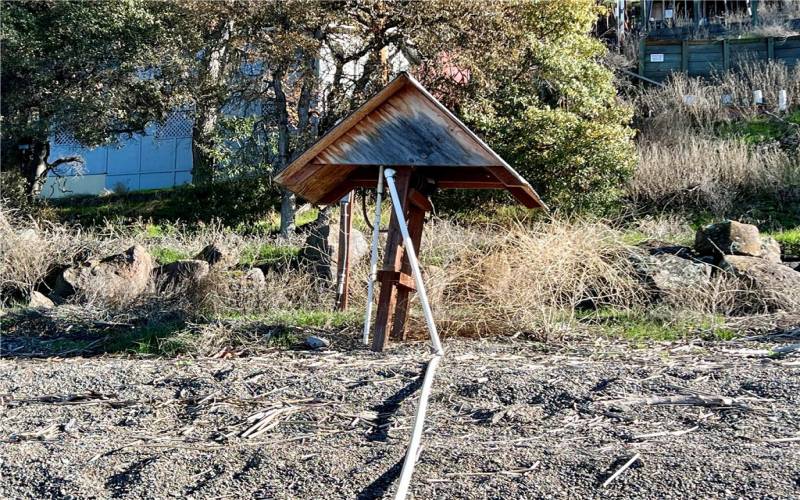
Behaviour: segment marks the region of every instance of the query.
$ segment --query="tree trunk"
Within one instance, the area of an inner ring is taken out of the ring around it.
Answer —
[[[200,91],[207,96],[195,103],[195,122],[193,128],[193,140],[192,145],[193,167],[192,171],[194,183],[213,182],[214,162],[212,154],[214,134],[224,99],[219,87],[225,84],[227,66],[229,62],[229,49],[228,45],[234,28],[234,22],[230,19],[222,27],[214,46],[209,47],[203,62]]]
[[[26,158],[23,168],[26,181],[26,194],[29,201],[33,201],[40,195],[42,187],[45,181],[48,168],[47,159],[49,152],[49,142],[42,142],[34,141],[31,145]]]
[[[284,75],[284,70],[276,70],[273,74],[273,89],[275,93],[275,99],[277,116],[278,140],[278,159],[277,172],[281,172],[288,165],[289,147],[289,125],[286,95],[283,90],[283,86],[282,79]],[[280,235],[285,238],[289,236],[295,229],[295,196],[290,192],[284,189],[282,192],[280,230]]]
[[[217,118],[217,110],[209,108],[204,110],[198,114],[193,127],[192,155],[193,161],[192,173],[193,179],[193,183],[200,184],[213,181],[214,165],[214,161],[211,153],[213,146],[213,134],[216,126]]]
[[[280,235],[285,238],[295,231],[296,226],[295,222],[296,204],[296,198],[293,193],[285,189],[282,190],[280,228]]]

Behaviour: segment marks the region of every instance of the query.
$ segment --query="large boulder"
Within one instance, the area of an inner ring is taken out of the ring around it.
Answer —
[[[65,269],[57,279],[54,289],[54,294],[63,298],[76,294],[84,300],[96,300],[108,305],[119,306],[130,303],[142,294],[147,288],[150,280],[152,267],[152,258],[142,246],[136,245],[122,253],[99,260],[91,260]]]
[[[721,268],[737,276],[743,283],[747,289],[757,293],[759,299],[772,309],[800,310],[800,274],[787,266],[759,258],[747,256],[726,256],[720,264]]]
[[[742,223],[735,221],[728,220],[718,223],[710,224],[699,229],[696,234],[695,241],[695,249],[699,255],[713,256],[720,258],[725,255],[740,255],[760,257],[763,251],[759,230],[756,226]]]
[[[339,224],[335,223],[315,225],[311,230],[300,253],[300,259],[311,266],[318,277],[331,281],[336,281],[336,272],[339,253]],[[351,230],[350,247],[350,262],[351,268],[363,259],[369,252],[369,244],[361,231],[354,228]]]
[[[201,260],[207,262],[210,266],[223,268],[225,269],[233,267],[237,262],[236,256],[223,245],[219,243],[212,243],[203,248],[194,258],[194,260]]]
[[[209,263],[203,260],[179,260],[174,262],[160,266],[154,269],[153,272],[157,289],[162,292],[168,290],[180,290],[195,289],[209,273],[210,269]]]
[[[635,263],[640,275],[648,286],[660,295],[671,295],[678,294],[685,290],[708,286],[712,275],[712,265],[690,258],[685,258],[666,253],[647,256],[641,256]]]

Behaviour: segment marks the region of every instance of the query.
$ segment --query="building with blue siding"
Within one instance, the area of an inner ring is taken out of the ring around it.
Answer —
[[[50,198],[77,195],[95,195],[111,192],[119,192],[172,187],[190,183],[192,176],[192,119],[186,112],[175,112],[162,124],[149,126],[143,134],[121,135],[117,143],[91,149],[83,147],[68,134],[56,133],[51,140],[50,161],[69,156],[81,156],[84,161],[83,165],[64,165],[49,173],[41,195]]]

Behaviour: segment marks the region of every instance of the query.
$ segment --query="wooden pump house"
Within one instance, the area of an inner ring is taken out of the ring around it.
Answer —
[[[277,176],[277,183],[314,204],[333,204],[356,188],[377,188],[379,173],[385,169],[394,178],[393,184],[405,218],[404,224],[415,252],[419,249],[425,215],[432,207],[429,197],[438,189],[506,189],[522,204],[529,208],[545,207],[533,188],[498,155],[407,73],[402,73],[380,91],[316,142]],[[394,209],[389,225],[382,269],[377,275],[380,291],[372,346],[374,350],[384,350],[390,333],[392,339],[405,339],[405,323],[409,305],[409,294],[416,290],[415,281],[411,275],[412,266],[404,252],[400,223]]]

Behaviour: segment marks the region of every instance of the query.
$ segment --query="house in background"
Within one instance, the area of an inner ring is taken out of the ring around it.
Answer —
[[[57,170],[49,173],[41,193],[42,197],[53,198],[80,195],[99,195],[105,193],[167,188],[192,183],[192,135],[193,123],[191,113],[176,111],[162,124],[154,124],[148,127],[144,133],[121,136],[116,144],[91,149],[83,147],[67,133],[56,133],[52,138],[49,160],[72,156],[81,156],[84,161],[82,166],[65,165]],[[233,98],[221,109],[224,116],[259,116],[272,108],[259,101],[245,101]],[[336,69],[333,55],[328,47],[323,47],[319,62],[319,74],[323,87],[333,82]],[[392,71],[396,73],[409,69],[409,59],[405,52],[394,46],[386,47],[387,59]],[[365,54],[358,60],[348,62],[342,69],[345,78],[354,82],[362,76],[369,55]],[[265,69],[265,65],[257,61],[242,62],[240,70],[245,77],[259,76]],[[359,40],[345,31],[336,40],[346,48]]]
[[[791,68],[800,63],[800,0],[614,0],[610,16],[598,22],[598,34],[607,39],[615,38],[620,49],[636,44],[636,49],[622,51],[638,59],[638,74],[650,80],[663,81],[672,73],[681,72],[690,76],[706,77],[739,67],[744,62],[780,61]]]
[[[67,133],[55,133],[51,141],[50,161],[66,156],[81,156],[84,160],[82,167],[64,166],[49,173],[41,193],[43,197],[53,198],[77,195],[96,195],[112,191],[116,192],[175,187],[192,181],[192,119],[188,113],[176,111],[162,124],[149,126],[143,134],[123,135],[116,144],[91,148],[84,148]]]

